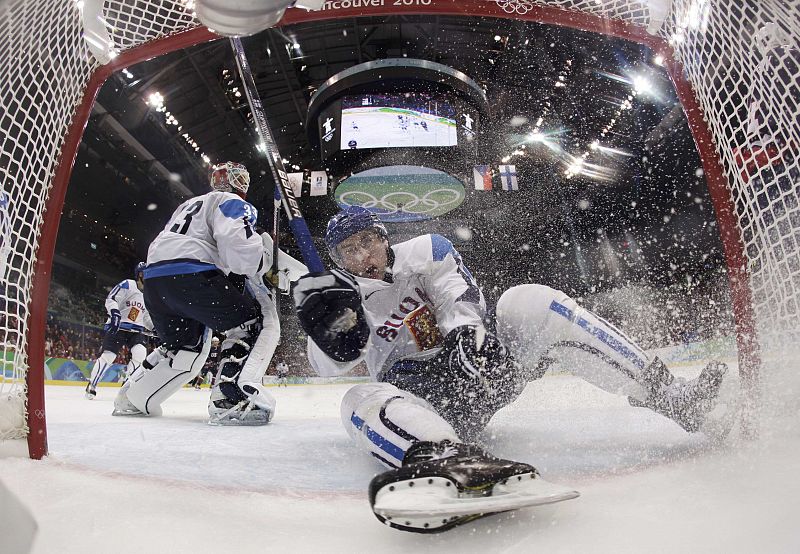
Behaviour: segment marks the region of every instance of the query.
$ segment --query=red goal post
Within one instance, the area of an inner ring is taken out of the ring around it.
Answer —
[[[708,0],[336,0],[327,2],[321,11],[288,10],[280,25],[362,16],[431,14],[510,18],[578,28],[646,44],[662,57],[686,113],[703,164],[726,257],[737,332],[740,371],[751,402],[756,402],[760,346],[797,342],[800,331],[800,237],[796,237],[793,223],[800,219],[799,203],[787,201],[785,181],[797,180],[800,127],[797,57],[800,8],[778,0],[715,2]],[[0,313],[0,348],[4,370],[0,374],[0,440],[27,437],[30,457],[39,458],[47,453],[44,399],[44,350],[47,301],[54,248],[65,195],[77,149],[99,88],[111,73],[155,56],[218,38],[195,21],[192,0],[7,0],[0,9],[0,128],[2,132],[1,184],[11,201],[3,213],[11,221],[9,234],[1,239],[11,253],[3,267]],[[773,153],[769,164],[753,163],[764,141]],[[763,121],[769,132],[764,134],[753,121]]]

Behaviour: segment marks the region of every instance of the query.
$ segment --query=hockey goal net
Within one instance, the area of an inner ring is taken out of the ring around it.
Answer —
[[[796,343],[800,337],[800,224],[798,148],[800,144],[800,70],[800,8],[796,2],[776,0],[498,0],[341,0],[326,2],[321,11],[288,10],[282,24],[365,15],[430,14],[513,18],[569,26],[643,42],[663,57],[685,109],[704,167],[727,260],[737,329],[740,366],[745,381],[755,391],[759,350]],[[2,136],[0,219],[0,357],[0,441],[27,437],[30,456],[37,458],[46,453],[43,380],[46,313],[50,271],[61,209],[75,154],[97,90],[111,72],[148,58],[216,38],[196,23],[192,0],[8,0],[0,5],[0,112]]]

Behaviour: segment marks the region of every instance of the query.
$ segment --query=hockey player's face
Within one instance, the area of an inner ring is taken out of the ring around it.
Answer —
[[[383,279],[388,259],[387,254],[388,242],[376,232],[370,229],[366,229],[351,236],[340,243],[337,248],[343,267],[348,271],[358,276],[373,279]]]

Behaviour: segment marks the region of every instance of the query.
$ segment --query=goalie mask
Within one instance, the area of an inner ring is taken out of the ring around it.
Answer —
[[[250,177],[246,167],[239,163],[229,161],[221,164],[216,165],[212,168],[211,179],[211,188],[216,191],[239,193],[244,198],[247,194],[250,181]]]

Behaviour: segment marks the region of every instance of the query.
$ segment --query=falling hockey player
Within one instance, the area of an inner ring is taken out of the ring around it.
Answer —
[[[219,375],[212,389],[208,408],[211,425],[265,425],[274,415],[275,401],[262,386],[262,378],[278,343],[279,325],[276,308],[262,279],[272,264],[272,241],[268,234],[255,232],[257,210],[245,200],[249,185],[249,174],[242,164],[227,162],[214,167],[211,178],[211,192],[188,200],[178,207],[164,229],[150,245],[145,273],[145,301],[167,356],[153,367],[145,366],[130,377],[115,400],[114,415],[160,415],[162,402],[199,374],[209,353],[212,329],[226,333],[219,357]],[[280,264],[303,271],[305,266],[279,251]],[[246,276],[246,285],[243,292],[233,278],[233,274]]]
[[[440,235],[425,235],[390,246],[385,228],[375,215],[362,207],[348,207],[330,219],[325,239],[332,258],[341,269],[300,277],[293,291],[298,317],[309,337],[308,356],[311,364],[320,375],[342,374],[363,359],[376,382],[356,385],[345,394],[340,411],[347,433],[391,470],[372,479],[369,498],[377,518],[393,527],[418,532],[438,532],[487,514],[577,497],[576,491],[542,481],[532,465],[499,459],[472,444],[494,413],[516,399],[525,385],[555,366],[567,369],[607,391],[628,396],[632,405],[647,407],[671,419],[689,432],[704,431],[723,436],[726,429],[717,417],[731,406],[716,401],[726,368],[722,363],[710,363],[695,380],[676,379],[658,358],[651,359],[625,335],[560,292],[542,285],[524,285],[511,288],[500,297],[494,322],[488,325],[482,292],[452,244]]]

